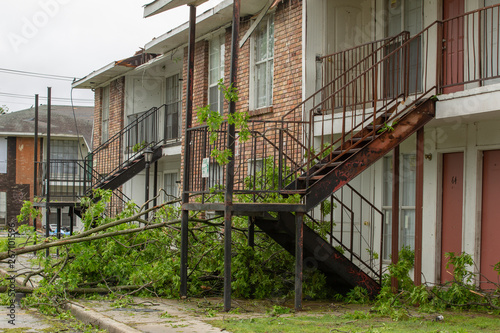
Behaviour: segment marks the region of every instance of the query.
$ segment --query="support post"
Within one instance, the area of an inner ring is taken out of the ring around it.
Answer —
[[[35,198],[38,194],[37,191],[37,184],[38,166],[39,168],[38,161],[38,125],[39,103],[39,96],[37,93],[35,96],[35,114],[34,147],[34,171],[33,194],[33,200],[35,200]],[[36,231],[36,218],[34,218],[33,221],[33,227],[35,233]],[[36,241],[34,241],[34,244],[36,244]]]
[[[74,227],[74,215],[75,215],[74,211],[74,207],[70,207],[69,210],[70,226],[70,236],[73,235]]]
[[[231,210],[232,206],[226,205],[225,209],[224,220],[224,311],[228,312],[231,308],[231,267],[232,251],[231,247],[232,237],[232,212]]]
[[[227,147],[231,152],[226,168],[226,187],[224,203],[225,205],[224,232],[225,243],[224,252],[224,309],[227,313],[231,308],[231,250],[232,212],[234,184],[234,162],[235,140],[235,124],[228,124],[227,133]],[[231,86],[237,88],[237,73],[239,44],[238,46],[239,36],[240,8],[240,0],[233,0],[232,42],[231,47],[230,85]],[[234,114],[236,111],[236,105],[235,101],[230,101],[229,108],[229,114]]]
[[[158,162],[157,160],[154,164],[154,168],[153,183],[153,196],[154,194],[153,206],[156,207],[157,205],[158,187],[158,179],[157,175],[158,171]]]
[[[295,310],[298,311],[302,310],[302,291],[303,269],[303,232],[304,228],[303,219],[303,213],[296,213],[296,235],[295,256],[296,260],[295,265]]]
[[[145,205],[144,209],[147,210],[149,207],[148,200],[149,202],[149,196],[150,188],[149,190],[150,184],[149,185],[150,181],[149,182],[150,175],[150,162],[146,161],[145,166]],[[146,219],[148,219],[148,215],[145,215]]]
[[[184,148],[183,169],[183,184],[182,203],[185,204],[189,202],[189,189],[190,157],[191,150],[190,147],[190,134],[189,130],[192,124],[192,110],[194,85],[193,82],[194,66],[195,44],[196,10],[195,5],[190,5],[189,35],[188,54],[187,82],[186,89],[186,105],[185,128]],[[187,275],[188,245],[188,227],[189,211],[184,209],[182,210],[181,225],[181,242],[180,275],[180,293],[181,297],[187,297]]]
[[[424,145],[424,129],[422,128],[417,131],[416,161],[416,189],[415,212],[415,252],[414,275],[414,284],[417,286],[421,285],[422,259],[422,239],[423,217],[423,189]]]
[[[254,248],[255,242],[254,233],[255,235],[255,230],[254,217],[248,217],[248,246],[252,248]]]
[[[57,239],[60,239],[61,237],[62,216],[62,210],[61,208],[57,208],[57,216],[56,235]],[[56,248],[56,254],[58,258],[59,256],[59,247]]]
[[[394,148],[393,153],[392,197],[392,228],[391,251],[391,260],[392,264],[396,264],[399,259],[399,196],[400,158],[400,149],[399,145]],[[398,289],[398,282],[394,277],[391,281],[392,292],[396,293]]]
[[[50,207],[50,174],[51,170],[50,163],[50,158],[51,136],[51,87],[48,87],[47,108],[47,144],[46,142],[47,147],[46,152],[47,150],[46,157],[46,175],[45,179],[46,193],[46,203],[45,207],[46,207],[45,225],[46,229],[45,230],[45,235],[47,239],[49,236],[49,229]],[[46,250],[46,256],[48,257],[50,254],[49,247]]]

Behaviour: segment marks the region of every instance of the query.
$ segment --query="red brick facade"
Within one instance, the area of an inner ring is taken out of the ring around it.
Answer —
[[[34,182],[34,138],[10,137],[7,140],[7,174],[0,174],[0,192],[6,192],[7,206],[7,210],[6,221],[17,223],[17,217],[25,200],[33,201],[33,196],[34,190],[33,186]],[[39,145],[39,159],[41,152],[41,139]]]

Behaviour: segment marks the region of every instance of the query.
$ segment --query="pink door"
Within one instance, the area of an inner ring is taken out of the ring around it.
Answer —
[[[464,68],[464,22],[463,17],[453,19],[456,17],[464,14],[464,0],[443,0],[443,18],[444,22],[443,29],[443,87],[443,93],[450,93],[463,90]]]
[[[480,285],[481,289],[487,289],[496,288],[491,284],[486,281],[488,280],[499,283],[499,274],[492,267],[500,261],[500,197],[499,193],[500,187],[500,150],[492,150],[490,151],[485,151],[483,155],[483,171],[482,194],[482,212],[481,235],[481,248],[480,271],[482,275]]]
[[[464,155],[462,151],[455,153],[448,153],[443,155],[442,192],[442,225],[441,248],[441,283],[453,280],[453,265],[446,269],[446,265],[448,261],[445,257],[445,253],[449,252],[453,252],[458,256],[462,251],[462,233],[463,189]]]

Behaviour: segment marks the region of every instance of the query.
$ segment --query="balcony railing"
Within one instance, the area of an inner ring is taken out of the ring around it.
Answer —
[[[341,252],[365,272],[380,283],[382,275],[382,239],[384,224],[384,216],[382,211],[377,208],[360,193],[355,189],[351,185],[347,184],[322,203],[320,209],[313,210],[308,216],[307,221],[312,224],[312,228],[319,231],[318,233],[334,247]]]
[[[93,163],[96,174],[92,182],[92,188],[102,181],[108,176],[128,165],[130,160],[142,152],[146,147],[155,148],[166,144],[180,142],[180,119],[178,115],[180,114],[180,102],[167,105],[163,105],[159,107],[155,107],[145,112],[127,117],[129,124],[92,152]]]

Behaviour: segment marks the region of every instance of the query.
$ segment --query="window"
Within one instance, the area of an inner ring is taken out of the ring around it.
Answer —
[[[208,185],[209,189],[214,188],[221,188],[221,187],[224,183],[223,184],[224,178],[224,168],[216,162],[210,162],[209,166],[209,170]]]
[[[422,28],[423,14],[423,5],[421,0],[398,0],[396,1],[390,1],[389,7],[388,32],[388,36],[394,36],[403,31],[408,31],[412,37],[421,32]],[[399,69],[400,64],[403,64],[403,59],[397,59],[402,58],[395,55],[389,60],[390,64],[388,69],[390,81],[385,83],[391,87],[387,96],[394,96],[397,92],[401,92],[403,79],[397,75],[398,70],[402,76],[404,71],[409,71],[409,91],[414,92],[421,91],[422,87],[422,63],[422,47],[420,38],[416,38],[410,43],[409,68],[404,70]],[[395,50],[399,45],[389,45],[386,49],[387,54]]]
[[[107,86],[102,89],[102,117],[101,138],[101,142],[104,142],[108,140],[109,136],[109,106],[110,96],[109,86]]]
[[[399,247],[408,246],[414,250],[415,224],[415,205],[416,183],[416,158],[415,154],[402,154],[400,176],[400,186],[399,227]],[[384,231],[384,240],[383,259],[390,260],[392,237],[392,157],[384,157],[383,202],[383,209],[385,222]]]
[[[8,155],[7,146],[7,138],[0,138],[0,173],[7,173],[7,153]]]
[[[164,181],[165,201],[170,201],[180,197],[179,190],[179,184],[177,183],[178,179],[178,174],[177,172],[173,172],[171,173],[165,173],[164,176]]]
[[[76,162],[74,161],[78,159],[79,141],[75,140],[50,140],[51,148],[50,154],[51,164],[51,179],[60,179],[61,177],[65,177],[76,174],[77,166]]]
[[[274,65],[274,16],[271,15],[261,21],[255,32],[253,54],[253,64],[252,68],[253,72],[253,101],[255,109],[272,106],[273,91],[272,87],[273,83]]]
[[[180,81],[178,73],[166,79],[166,112],[165,119],[166,123],[165,130],[166,130],[165,137],[167,139],[178,139],[181,132],[179,117],[181,105],[181,88],[179,84]]]
[[[6,224],[6,220],[7,214],[6,215],[7,209],[6,192],[0,192],[0,225],[4,225]]]
[[[223,93],[218,86],[219,80],[224,79],[224,58],[225,52],[224,35],[221,35],[210,41],[209,54],[209,63],[208,86],[209,84],[208,93],[209,103],[211,111],[217,111],[221,114],[223,114],[223,101],[224,103]]]

